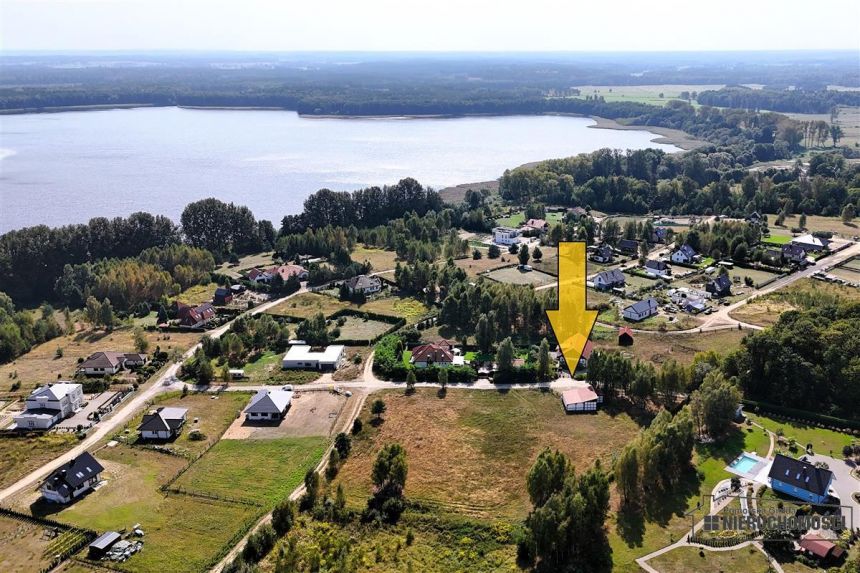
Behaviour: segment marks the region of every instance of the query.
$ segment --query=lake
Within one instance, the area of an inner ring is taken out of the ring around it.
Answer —
[[[176,222],[186,203],[209,196],[249,206],[257,217],[271,219],[277,227],[283,215],[301,212],[304,199],[318,189],[351,190],[368,186],[390,184],[408,175],[436,189],[455,184],[496,179],[506,169],[537,160],[569,156],[602,148],[656,148],[678,152],[675,146],[651,143],[657,136],[648,132],[588,128],[595,123],[591,119],[559,116],[507,116],[503,117],[346,119],[306,118],[289,111],[235,110],[195,110],[175,108],[141,108],[112,110],[0,116],[0,232],[37,224],[59,225],[84,222],[95,216],[124,216],[139,210],[171,216]]]

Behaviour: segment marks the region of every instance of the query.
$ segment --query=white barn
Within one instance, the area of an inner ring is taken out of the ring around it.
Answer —
[[[304,344],[291,345],[283,359],[282,364],[283,369],[302,369],[335,370],[340,366],[344,359],[345,353],[345,346],[341,345],[331,345],[320,351],[314,351],[311,346]]]

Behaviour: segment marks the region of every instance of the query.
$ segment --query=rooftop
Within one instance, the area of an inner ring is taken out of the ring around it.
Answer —
[[[327,346],[323,351],[314,351],[313,347],[304,344],[291,345],[284,357],[284,360],[330,362],[336,362],[342,354],[345,348],[343,345],[333,345]]]

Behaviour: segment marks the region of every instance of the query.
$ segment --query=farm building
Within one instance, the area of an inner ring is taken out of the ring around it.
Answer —
[[[180,434],[187,418],[187,409],[174,407],[161,407],[153,412],[144,415],[138,430],[142,439],[157,439],[164,440],[174,438]]]
[[[323,350],[314,350],[311,346],[304,344],[296,344],[290,346],[282,361],[282,367],[286,369],[299,369],[336,370],[341,364],[345,355],[345,346],[341,345],[332,345],[328,346]]]
[[[655,298],[648,298],[625,307],[622,311],[622,315],[624,319],[637,322],[657,314],[658,310],[658,304]]]
[[[114,544],[121,539],[121,535],[117,532],[113,531],[108,531],[97,538],[89,544],[88,549],[89,557],[95,559],[101,559]]]
[[[777,453],[774,459],[768,475],[773,490],[807,502],[819,504],[824,503],[828,496],[828,491],[834,475],[830,470],[817,467],[810,463],[802,461]]]
[[[629,346],[634,343],[634,339],[632,330],[628,327],[620,327],[618,333],[618,345],[623,346]]]
[[[48,429],[58,422],[68,417],[81,408],[83,401],[82,384],[62,382],[54,384],[50,384],[37,388],[27,397],[25,410],[14,418],[16,429]]]
[[[288,390],[271,390],[263,389],[253,396],[249,404],[244,411],[248,420],[267,421],[273,421],[282,420],[285,416],[290,406],[292,400],[293,392]]]
[[[493,239],[496,244],[503,245],[519,244],[520,230],[508,227],[497,227],[493,229]]]
[[[41,495],[47,501],[59,503],[69,503],[94,487],[99,481],[100,474],[104,469],[89,452],[83,452],[82,454],[61,466],[49,475],[40,488]]]
[[[570,389],[564,391],[560,396],[566,412],[592,412],[597,410],[598,405],[600,398],[591,385]]]

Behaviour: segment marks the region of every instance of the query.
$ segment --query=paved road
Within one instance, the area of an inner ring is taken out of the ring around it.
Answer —
[[[158,393],[176,389],[177,385],[167,386],[165,381],[174,379],[183,361],[190,357],[201,346],[198,342],[184,353],[179,362],[169,365],[157,379],[145,385],[106,419],[101,421],[87,437],[72,449],[39,468],[31,472],[6,488],[0,491],[0,503],[7,500],[21,490],[43,479],[57,468],[78,456],[118,429],[151,401]],[[244,314],[258,314],[291,297],[307,291],[303,288],[291,295],[262,304]],[[210,337],[216,338],[222,336],[230,327],[232,321],[208,333]]]
[[[836,458],[821,454],[805,455],[812,462],[825,462],[834,476],[832,487],[838,495],[843,509],[849,528],[855,528],[860,527],[860,504],[852,498],[852,494],[860,492],[860,480],[851,475],[851,471],[857,466],[848,463],[843,459]]]

